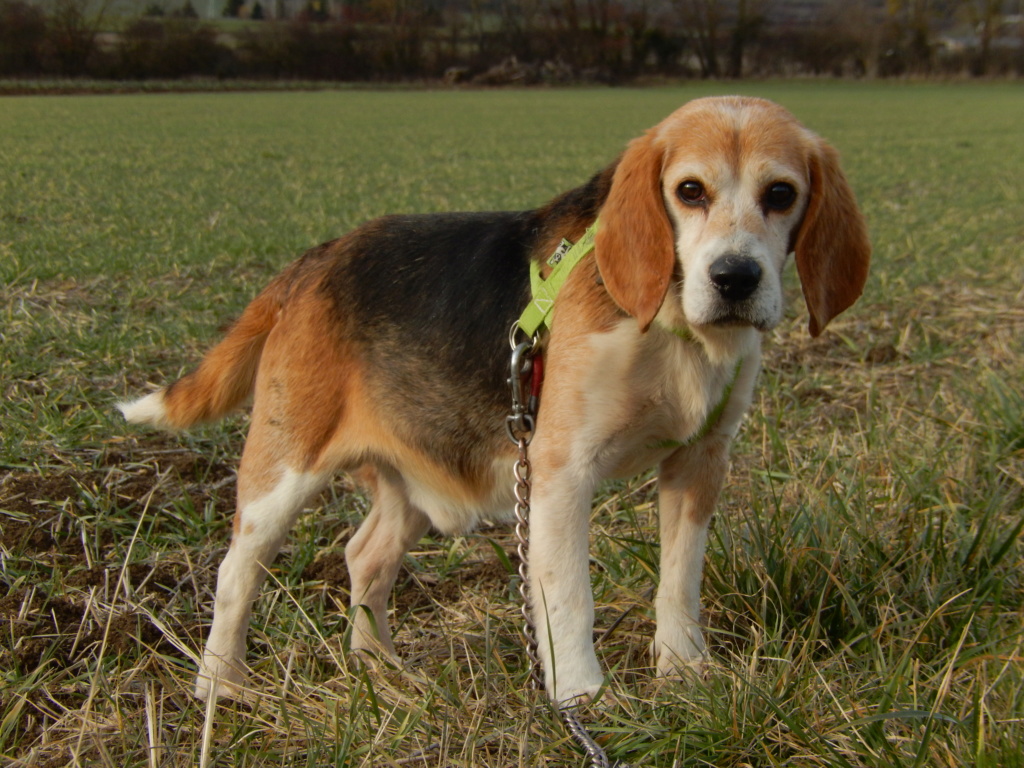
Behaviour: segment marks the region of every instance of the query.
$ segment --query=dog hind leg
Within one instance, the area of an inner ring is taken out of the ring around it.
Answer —
[[[387,603],[405,554],[428,530],[430,523],[426,515],[410,503],[403,486],[380,473],[373,473],[371,485],[373,500],[371,510],[359,529],[346,546],[345,553],[351,581],[352,631],[351,648],[354,653],[382,653],[394,659],[397,655],[392,639],[387,616]]]
[[[324,487],[328,477],[279,467],[260,476],[256,484],[263,486],[267,476],[278,478],[274,485],[261,493],[249,489],[256,469],[243,457],[239,478],[239,501],[231,544],[219,570],[213,621],[195,688],[195,695],[201,699],[221,695],[234,696],[243,681],[246,637],[253,604],[258,595],[268,569],[309,497]],[[251,435],[245,451],[249,454],[252,443]]]

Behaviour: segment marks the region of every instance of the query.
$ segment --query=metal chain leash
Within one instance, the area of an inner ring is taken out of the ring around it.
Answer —
[[[518,587],[521,599],[520,607],[523,618],[522,634],[524,639],[524,647],[530,662],[532,682],[537,689],[543,690],[544,684],[540,672],[541,666],[537,651],[537,646],[528,591],[528,560],[527,556],[530,502],[530,465],[527,453],[528,438],[520,437],[517,441],[519,456],[513,468],[513,473],[515,480],[515,533],[517,541],[517,552],[519,559],[518,573],[520,581]]]
[[[528,446],[533,436],[539,393],[541,358],[535,356],[537,349],[537,336],[530,341],[517,344],[512,340],[511,376],[509,380],[513,398],[512,412],[505,421],[509,439],[518,446],[518,458],[513,468],[517,549],[519,564],[521,607],[524,622],[522,627],[525,649],[531,665],[531,679],[536,688],[544,691],[544,685],[528,588],[528,562],[531,466],[528,455]],[[611,761],[601,746],[596,742],[578,716],[577,706],[565,706],[559,709],[568,731],[588,755],[593,768],[630,768],[626,763]],[[530,396],[525,396],[525,383],[528,377],[532,380]],[[510,337],[514,340],[515,326]]]

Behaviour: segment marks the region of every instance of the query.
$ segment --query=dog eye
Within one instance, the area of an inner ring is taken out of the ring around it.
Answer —
[[[706,201],[706,190],[700,182],[693,180],[685,180],[677,187],[677,194],[682,201],[688,205],[700,205]]]
[[[783,182],[775,182],[764,192],[763,203],[764,207],[769,210],[780,211],[784,211],[790,208],[793,204],[797,195],[795,188],[791,184]]]

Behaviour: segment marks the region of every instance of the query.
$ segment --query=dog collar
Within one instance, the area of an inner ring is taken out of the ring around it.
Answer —
[[[598,221],[596,220],[575,244],[564,239],[546,263],[552,269],[546,279],[541,274],[541,263],[536,260],[530,261],[531,299],[517,322],[517,327],[531,338],[545,325],[550,331],[551,323],[550,316],[558,293],[570,273],[582,258],[593,250]]]

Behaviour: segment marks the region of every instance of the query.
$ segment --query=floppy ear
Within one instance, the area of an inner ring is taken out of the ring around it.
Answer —
[[[831,319],[853,304],[861,294],[867,277],[871,248],[864,219],[856,203],[854,195],[839,166],[838,152],[827,143],[816,138],[810,161],[810,199],[795,243],[795,261],[810,315],[809,330],[811,336],[819,336]]]
[[[608,197],[602,208],[595,244],[597,265],[607,290],[617,305],[636,319],[642,331],[646,331],[663,302],[675,268],[674,236],[662,196],[661,179],[663,153],[649,133],[631,142],[616,168]]]

